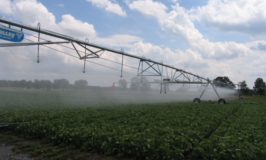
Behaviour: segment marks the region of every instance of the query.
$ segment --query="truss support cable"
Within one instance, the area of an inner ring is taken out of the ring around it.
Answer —
[[[65,41],[67,42],[33,42],[29,43],[25,42],[17,43],[0,43],[0,47],[17,47],[26,46],[41,45],[57,44],[69,43],[70,42]]]
[[[120,77],[122,80],[123,76],[123,70],[124,60],[124,56],[122,54],[121,67],[121,72]]]
[[[86,58],[84,58],[83,72],[84,73],[86,73]],[[88,56],[87,55],[86,50],[87,52],[87,46],[85,44],[85,54],[84,52],[85,56],[84,57]]]
[[[40,63],[40,43],[39,45],[40,41],[40,34],[41,26],[39,22],[37,26],[38,30],[38,39],[37,52],[37,63]]]

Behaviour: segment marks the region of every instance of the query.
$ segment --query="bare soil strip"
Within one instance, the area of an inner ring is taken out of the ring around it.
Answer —
[[[125,160],[121,158],[119,158],[109,157],[104,155],[100,155],[96,153],[91,153],[83,151],[81,151],[71,146],[64,146],[66,145],[57,146],[45,140],[40,140],[30,139],[17,135],[11,131],[10,130],[1,128],[3,129],[0,129],[0,159],[3,160],[67,160],[113,160],[118,159]]]

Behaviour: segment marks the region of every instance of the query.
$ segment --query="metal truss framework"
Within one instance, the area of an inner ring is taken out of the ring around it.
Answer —
[[[137,70],[137,76],[154,76],[161,77],[161,86],[160,93],[166,93],[166,86],[170,84],[200,84],[205,85],[204,90],[200,93],[199,100],[205,92],[207,87],[211,85],[217,96],[219,100],[220,97],[212,81],[208,79],[203,77],[169,65],[149,59],[124,52],[123,50],[116,50],[102,46],[91,43],[86,40],[84,41],[73,38],[69,36],[57,33],[52,31],[42,29],[39,23],[37,28],[20,24],[2,19],[0,19],[0,24],[6,25],[10,28],[16,28],[22,31],[25,30],[37,33],[38,37],[38,41],[36,42],[7,43],[0,43],[0,47],[6,47],[27,46],[36,45],[38,46],[37,51],[37,63],[41,62],[40,61],[39,56],[40,49],[40,45],[62,44],[67,43],[71,44],[73,48],[78,56],[80,60],[84,60],[83,72],[85,73],[86,63],[86,59],[101,58],[102,53],[106,51],[111,53],[120,55],[122,56],[121,67],[121,78],[123,77],[124,57],[133,58],[139,60],[139,64]],[[59,39],[62,41],[41,41],[41,35],[50,36],[50,37]],[[167,70],[167,75],[170,70],[171,75],[164,79],[164,70]],[[77,45],[85,50],[81,53],[77,48]]]

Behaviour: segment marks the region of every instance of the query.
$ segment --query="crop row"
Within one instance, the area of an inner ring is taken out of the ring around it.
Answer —
[[[241,104],[238,111],[232,117],[226,121],[218,128],[216,132],[207,139],[198,144],[194,149],[193,157],[199,159],[199,158],[210,159],[240,159],[244,160],[257,159],[266,159],[266,111],[265,98],[262,104],[257,102],[250,104]]]

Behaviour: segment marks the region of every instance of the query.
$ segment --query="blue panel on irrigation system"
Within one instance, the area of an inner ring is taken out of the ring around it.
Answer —
[[[1,39],[13,42],[21,42],[24,38],[24,33],[22,31],[9,28],[5,26],[1,25],[0,26],[0,39]]]

